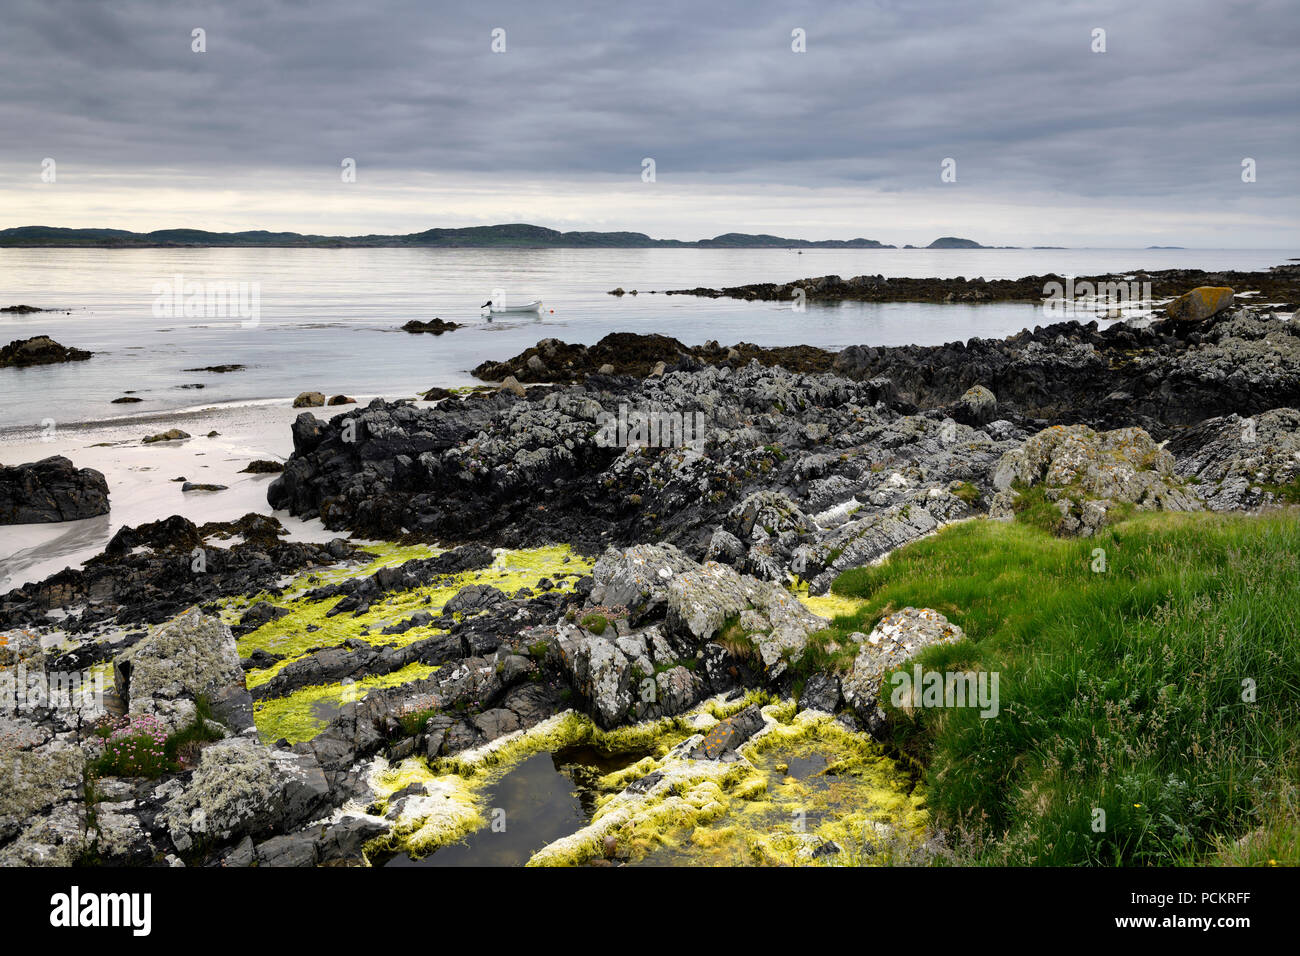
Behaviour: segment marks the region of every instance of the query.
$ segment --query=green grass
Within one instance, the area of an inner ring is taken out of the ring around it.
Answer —
[[[954,490],[954,495],[969,505],[974,506],[978,505],[983,497],[982,492],[974,485],[968,482],[961,482]]]
[[[1295,791],[1300,777],[1300,515],[1290,509],[1259,516],[1148,514],[1132,516],[1086,540],[1059,539],[1027,523],[980,521],[962,523],[897,551],[884,565],[850,570],[836,579],[833,592],[866,600],[858,612],[835,619],[813,650],[827,666],[847,668],[855,647],[825,648],[853,630],[867,631],[885,614],[908,605],[935,608],[964,629],[970,640],[923,652],[918,661],[929,670],[983,669],[1000,673],[1000,714],[984,721],[973,708],[894,710],[894,744],[924,768],[935,820],[955,837],[961,862],[1001,864],[1191,864],[1278,859],[1299,864]],[[1104,549],[1107,571],[1093,572],[1096,548]],[[1254,702],[1243,699],[1247,680],[1256,688]],[[1095,829],[1097,810],[1105,811],[1105,829]]]
[[[1292,503],[1300,503],[1300,478],[1285,484],[1267,483],[1262,484],[1262,490],[1271,493],[1281,501]]]
[[[598,613],[592,613],[583,617],[580,622],[582,627],[593,634],[598,636],[603,634],[609,625],[609,620],[605,615]]]

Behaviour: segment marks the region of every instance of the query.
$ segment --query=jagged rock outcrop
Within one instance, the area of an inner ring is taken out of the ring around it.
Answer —
[[[1277,408],[1247,418],[1234,414],[1209,420],[1184,432],[1169,442],[1167,448],[1176,458],[1175,473],[1188,482],[1191,491],[1206,502],[1208,508],[1215,511],[1244,510],[1267,505],[1300,502],[1300,412],[1293,408]]]
[[[0,596],[0,628],[48,624],[52,608],[72,611],[59,622],[65,632],[79,634],[106,629],[108,624],[160,624],[190,606],[234,594],[252,594],[262,589],[274,590],[281,575],[311,567],[330,565],[358,552],[355,546],[339,538],[325,545],[280,540],[285,531],[274,517],[252,514],[233,522],[209,522],[200,527],[180,516],[118,530],[101,554],[87,561],[81,569],[65,569],[41,582],[24,585]],[[226,549],[216,543],[236,535],[241,539]],[[105,630],[106,635],[120,637],[120,628]]]
[[[1202,509],[1202,503],[1175,473],[1175,458],[1140,428],[1127,428],[1098,433],[1083,425],[1051,427],[1030,438],[1019,448],[1005,454],[993,472],[992,484],[999,493],[991,507],[995,516],[1004,516],[1015,508],[1016,489],[1043,485],[1045,498],[1061,513],[1057,533],[1091,537],[1106,522],[1109,511],[1116,505],[1131,505],[1141,510],[1193,511]]]
[[[11,466],[0,466],[0,525],[75,520],[107,514],[109,510],[109,491],[105,477],[101,472],[88,468],[77,469],[70,460],[62,456],[52,456],[36,462]]]

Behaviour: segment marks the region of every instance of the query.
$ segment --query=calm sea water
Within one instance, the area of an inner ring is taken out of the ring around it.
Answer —
[[[642,291],[780,281],[824,274],[1009,278],[1052,272],[1078,274],[1160,268],[1261,269],[1283,262],[1292,252],[1272,250],[807,250],[609,250],[227,249],[81,250],[0,249],[0,306],[20,304],[66,309],[68,314],[0,315],[0,342],[42,333],[97,354],[87,362],[24,370],[0,369],[0,433],[46,421],[81,422],[235,402],[290,397],[304,390],[402,396],[433,386],[471,384],[469,370],[481,361],[511,356],[546,336],[591,344],[611,331],[661,332],[691,344],[746,341],[764,345],[932,344],[978,336],[1002,336],[1046,321],[1033,305],[846,304],[794,313],[785,305],[649,295],[611,297],[613,287]],[[259,314],[256,326],[230,318],[157,315],[158,293],[180,276],[183,283],[250,283],[257,287]],[[540,316],[484,319],[478,307],[499,289],[514,303],[541,297],[546,309]],[[469,324],[465,328],[437,337],[399,332],[404,321],[437,317]],[[185,370],[224,363],[248,366],[228,375]],[[130,389],[144,401],[127,406],[110,403]]]

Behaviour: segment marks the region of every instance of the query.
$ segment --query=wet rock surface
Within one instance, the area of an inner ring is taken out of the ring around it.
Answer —
[[[402,330],[411,333],[429,333],[437,335],[460,328],[463,324],[437,318],[427,321],[413,320],[409,321],[402,326]]]
[[[10,367],[17,368],[88,360],[93,353],[77,348],[64,346],[48,336],[42,335],[14,341],[0,348],[0,368]],[[40,311],[19,306],[19,310]]]

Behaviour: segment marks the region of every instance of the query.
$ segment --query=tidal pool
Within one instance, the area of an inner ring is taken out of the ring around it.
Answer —
[[[598,792],[596,785],[602,775],[621,770],[647,755],[643,752],[609,754],[589,746],[575,746],[552,752],[540,752],[524,759],[483,792],[485,825],[467,835],[464,839],[441,847],[419,858],[399,853],[381,863],[386,866],[454,867],[461,866],[521,866],[541,847],[588,824],[596,809]]]

